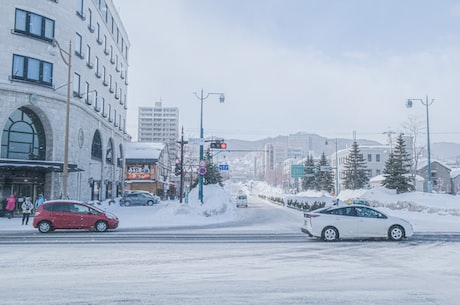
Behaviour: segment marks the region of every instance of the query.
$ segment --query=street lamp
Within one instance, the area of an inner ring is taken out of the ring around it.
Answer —
[[[431,163],[430,142],[429,118],[429,107],[435,100],[436,99],[432,99],[430,102],[427,95],[426,100],[420,99],[408,99],[406,103],[406,108],[411,108],[413,105],[413,101],[420,101],[426,108],[426,113],[427,135],[427,157],[428,161],[427,170],[427,176],[428,180],[427,185],[427,192],[430,193],[432,192],[432,180]]]
[[[73,42],[69,41],[68,51],[65,51],[60,45],[57,40],[53,38],[51,48],[49,48],[50,54],[54,56],[56,52],[55,51],[56,46],[59,51],[61,57],[63,61],[68,67],[67,80],[67,91],[66,110],[65,133],[64,153],[63,174],[63,196],[66,200],[67,197],[68,165],[69,135],[70,101],[70,96],[71,72],[71,68],[72,64],[71,62],[72,58],[71,54],[72,50],[72,43]]]
[[[195,97],[196,97],[201,100],[200,122],[200,150],[199,155],[200,163],[201,165],[203,158],[204,160],[204,147],[203,149],[204,141],[203,117],[203,101],[209,97],[211,95],[219,95],[219,100],[222,104],[223,103],[225,99],[225,97],[223,93],[209,93],[205,96],[204,97],[203,90],[204,89],[201,89],[201,93],[199,96],[195,91],[194,93]],[[204,176],[201,172],[199,175],[199,191],[198,198],[202,204],[203,202],[203,182]]]

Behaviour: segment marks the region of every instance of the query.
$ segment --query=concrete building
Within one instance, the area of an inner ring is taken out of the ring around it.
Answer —
[[[0,12],[0,21],[4,30],[0,34],[0,102],[2,106],[0,121],[2,136],[0,163],[0,198],[4,198],[12,192],[18,197],[29,196],[36,198],[39,193],[44,193],[47,199],[57,199],[63,197],[64,166],[67,162],[67,197],[80,200],[103,200],[121,194],[123,186],[124,141],[128,139],[126,125],[129,39],[118,14],[111,0],[46,1],[4,0]],[[66,129],[67,115],[70,123]],[[67,155],[65,141],[68,140]]]
[[[173,161],[176,157],[177,151],[177,143],[179,136],[179,111],[178,107],[163,107],[162,102],[156,102],[154,107],[139,107],[138,120],[138,142],[144,142],[163,143],[167,145],[171,156],[170,157]]]
[[[390,146],[371,146],[359,145],[359,149],[367,165],[367,176],[370,178],[383,174],[383,170],[385,167],[385,163],[389,157],[390,153]],[[348,148],[337,151],[337,159],[336,156],[336,152],[328,157],[331,166],[334,170],[334,176],[335,174],[335,168],[338,167],[339,185],[339,193],[343,188],[342,183],[343,185],[342,173],[344,170],[344,166],[346,159],[349,155],[352,147],[348,147]],[[336,159],[339,163],[337,165]]]

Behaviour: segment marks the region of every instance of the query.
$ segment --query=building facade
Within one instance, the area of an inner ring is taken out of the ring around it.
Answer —
[[[169,157],[168,146],[162,143],[140,142],[130,142],[126,144],[126,156],[125,158],[126,166],[125,178],[126,190],[141,190],[148,191],[163,198],[166,194],[174,189],[174,184],[171,180],[172,176],[171,171],[172,166]]]
[[[163,143],[167,145],[172,160],[175,159],[177,152],[177,143],[179,136],[179,111],[178,107],[163,107],[162,102],[156,102],[154,107],[139,107],[138,128],[138,141],[142,142]]]
[[[35,198],[42,192],[47,199],[63,198],[65,165],[67,163],[67,197],[80,200],[102,200],[115,197],[123,191],[123,176],[124,142],[128,139],[126,124],[128,73],[128,54],[130,45],[127,34],[111,0],[88,0],[68,1],[46,0],[33,1],[21,0],[3,0],[0,15],[3,30],[0,35],[0,90],[2,141],[0,161],[0,195],[2,199],[11,193],[18,197],[27,196]]]

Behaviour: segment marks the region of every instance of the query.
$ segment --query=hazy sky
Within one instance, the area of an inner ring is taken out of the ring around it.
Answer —
[[[431,138],[433,142],[448,141],[460,143],[459,111],[460,87],[460,1],[407,0],[328,0],[114,0],[128,33],[131,46],[129,58],[128,131],[137,140],[138,106],[153,106],[155,102],[162,100],[164,106],[180,107],[180,126],[184,127],[186,137],[199,137],[200,115],[200,101],[192,92],[225,92],[226,103],[220,104],[218,96],[210,95],[204,102],[204,124],[205,136],[255,140],[270,136],[285,135],[302,131],[329,137],[352,138],[354,130],[358,137],[385,141],[384,131],[401,132],[403,123],[408,121],[409,116],[416,116],[425,133],[426,119],[425,107],[418,101],[411,110],[405,108],[407,98],[436,99],[429,108]]]

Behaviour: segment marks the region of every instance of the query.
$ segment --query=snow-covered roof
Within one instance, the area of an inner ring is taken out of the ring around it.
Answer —
[[[166,145],[162,143],[142,142],[129,142],[125,144],[126,159],[159,159],[160,156]]]
[[[460,175],[460,168],[455,168],[451,170],[450,175],[451,178],[455,178]]]

